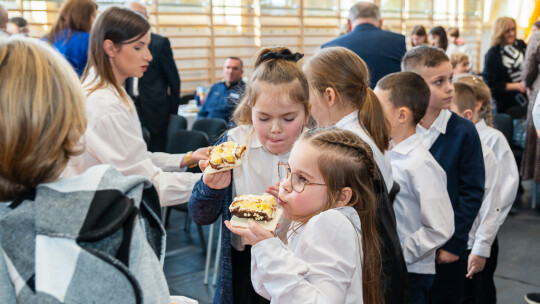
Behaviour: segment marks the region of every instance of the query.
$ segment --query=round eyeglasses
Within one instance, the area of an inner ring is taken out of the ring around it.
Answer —
[[[318,185],[327,186],[324,184],[311,182],[307,180],[302,176],[300,176],[296,173],[291,171],[288,163],[282,162],[278,162],[278,173],[280,181],[283,182],[290,177],[291,185],[293,190],[299,193],[303,192],[306,185]]]

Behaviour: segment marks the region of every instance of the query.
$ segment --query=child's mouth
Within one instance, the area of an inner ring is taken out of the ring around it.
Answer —
[[[287,203],[283,202],[278,196],[277,204],[281,206],[282,206]]]

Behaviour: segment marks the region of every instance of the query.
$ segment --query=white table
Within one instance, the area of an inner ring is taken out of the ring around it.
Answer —
[[[178,111],[178,115],[185,117],[187,121],[187,130],[190,130],[197,119],[197,117],[198,113],[189,111],[186,111],[187,106],[185,105],[180,105]]]

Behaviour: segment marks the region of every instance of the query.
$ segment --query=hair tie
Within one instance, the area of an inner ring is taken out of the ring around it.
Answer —
[[[264,54],[261,59],[261,63],[268,60],[275,59],[282,59],[284,60],[298,62],[304,55],[297,52],[293,54],[285,54],[278,52],[271,52]]]

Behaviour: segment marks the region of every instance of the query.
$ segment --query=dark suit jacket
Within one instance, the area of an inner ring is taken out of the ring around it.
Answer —
[[[361,57],[367,64],[370,74],[370,87],[374,88],[377,82],[383,77],[391,73],[398,72],[401,70],[400,63],[406,51],[405,37],[403,35],[383,30],[370,24],[360,24],[349,33],[333,40],[322,45],[322,48],[334,46],[340,46],[351,50]]]
[[[152,33],[149,48],[153,58],[142,78],[140,78],[138,84],[139,98],[137,103],[142,124],[148,128],[151,132],[156,134],[165,132],[169,121],[169,115],[177,113],[180,100],[180,79],[168,38]]]

